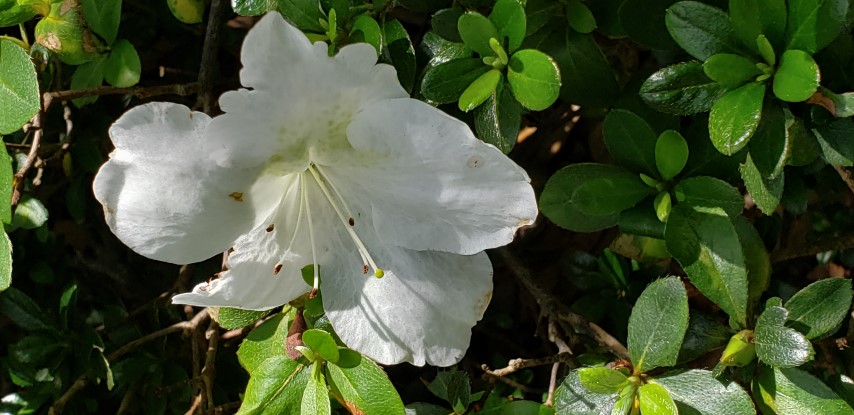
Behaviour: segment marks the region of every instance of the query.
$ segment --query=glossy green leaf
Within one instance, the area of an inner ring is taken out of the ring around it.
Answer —
[[[303,392],[312,381],[309,368],[295,361],[291,360],[286,356],[273,356],[263,361],[250,378],[243,397],[243,401],[238,414],[243,415],[259,415],[272,413],[289,414],[295,414],[300,413]]]
[[[339,363],[347,362],[347,366],[331,364],[326,366],[327,380],[336,399],[352,413],[379,414],[404,414],[404,406],[395,388],[383,370],[377,364],[353,351],[344,349]]]
[[[709,207],[718,207],[723,209],[725,213],[731,217],[735,217],[741,214],[744,204],[744,199],[739,190],[723,180],[708,176],[696,176],[681,180],[674,188],[677,203],[684,202],[691,205]]]
[[[132,44],[125,39],[121,39],[114,44],[111,52],[105,63],[104,70],[104,79],[111,85],[118,87],[129,87],[135,85],[139,82],[141,73],[141,63],[136,50]]]
[[[791,102],[798,102],[805,101],[813,95],[818,88],[820,80],[820,75],[818,66],[811,56],[807,53],[799,50],[787,50],[783,54],[780,60],[780,64],[774,76],[773,85],[773,89],[775,96],[784,101]]]
[[[300,410],[300,414],[323,415],[331,415],[331,404],[327,387],[326,382],[322,374],[315,376],[311,376],[306,385],[302,395]]]
[[[841,118],[835,120],[828,124],[815,127],[812,131],[820,147],[822,157],[829,165],[850,166],[854,165],[854,140],[849,139],[854,135],[854,121],[850,118]]]
[[[13,214],[11,224],[12,228],[34,229],[43,226],[48,219],[49,214],[47,209],[40,200],[27,195],[23,195]]]
[[[76,67],[72,75],[70,88],[73,90],[78,89],[88,89],[98,87],[102,85],[104,81],[104,72],[106,64],[106,59],[101,59],[85,63]],[[72,101],[76,107],[81,107],[93,103],[98,100],[98,95],[89,97],[79,98]]]
[[[813,358],[814,351],[809,341],[804,335],[793,329],[784,326],[788,317],[789,312],[784,307],[772,306],[766,308],[759,317],[756,322],[754,342],[757,355],[761,361],[769,365],[782,368],[802,365]]]
[[[744,44],[757,51],[756,40],[759,35],[764,35],[770,43],[779,47],[782,46],[787,17],[787,9],[786,0],[729,0],[729,14],[735,32]]]
[[[354,19],[350,33],[351,39],[356,42],[363,42],[371,44],[376,50],[379,55],[382,51],[382,41],[383,35],[382,30],[377,21],[367,14],[363,14]]]
[[[495,93],[497,85],[502,79],[501,71],[496,69],[492,69],[478,78],[464,90],[460,97],[458,105],[461,111],[467,112],[477,107]]]
[[[6,0],[1,2],[0,3],[0,27],[14,26],[28,21],[35,17],[38,14],[36,8],[29,5],[23,5],[15,0]]]
[[[694,369],[692,370],[678,370],[654,377],[650,382],[664,387],[676,402],[680,414],[717,415],[752,415],[756,413],[749,395],[745,392],[737,382],[722,383],[713,377],[711,371]]]
[[[289,327],[294,315],[294,309],[285,306],[285,310],[265,322],[251,331],[241,343],[237,353],[238,360],[243,368],[252,375],[265,359],[275,356],[286,356],[286,350],[284,346],[286,342]]]
[[[703,65],[703,69],[706,75],[712,80],[719,83],[726,88],[733,88],[741,85],[748,81],[753,79],[762,73],[757,67],[755,62],[740,55],[725,53],[721,53],[710,56]]]
[[[783,171],[773,179],[768,177],[760,171],[749,153],[744,164],[741,165],[739,169],[743,180],[748,191],[757,207],[766,215],[770,215],[776,208],[779,204],[784,190],[785,175]]]
[[[90,30],[102,37],[108,45],[115,42],[120,22],[121,12],[122,0],[82,0],[83,15]]]
[[[677,0],[625,0],[619,10],[620,21],[627,34],[635,41],[652,49],[667,50],[675,49],[677,46],[664,24],[666,11]]]
[[[431,18],[431,26],[434,32],[446,40],[459,43],[463,42],[458,29],[458,19],[464,14],[464,10],[458,7],[454,7],[437,11]]]
[[[638,299],[632,311],[629,321],[627,347],[632,359],[635,373],[643,373],[658,367],[672,366],[676,364],[678,353],[688,325],[688,307],[686,291],[681,281],[675,277],[670,277],[656,280],[646,288]]]
[[[536,111],[546,109],[554,103],[559,94],[561,82],[559,70],[556,63],[547,55],[539,51],[531,49],[519,50],[512,55],[509,62],[507,75],[510,88],[516,98],[524,107]]]
[[[819,379],[804,371],[794,368],[775,368],[763,367],[754,385],[754,396],[761,396],[763,401],[779,414],[794,415],[814,415],[819,414],[854,415],[854,410]]]
[[[771,66],[776,66],[776,54],[774,49],[769,40],[763,35],[759,35],[756,39],[756,46],[760,54],[765,61],[765,63]]]
[[[445,39],[440,36],[433,31],[429,31],[424,36],[420,45],[420,50],[424,52],[428,60],[427,66],[425,69],[425,73],[438,65],[457,59],[470,58],[473,53],[464,44],[452,42]],[[480,59],[476,59],[479,63],[487,69]]]
[[[18,130],[36,114],[40,107],[40,97],[35,68],[26,51],[17,44],[8,40],[0,40],[0,87],[0,134],[9,134]]]
[[[12,276],[12,253],[13,249],[11,241],[5,231],[3,233],[2,239],[0,239],[0,293],[10,287]]]
[[[566,3],[566,13],[569,26],[574,30],[580,33],[589,33],[597,28],[597,24],[595,18],[589,8],[579,0],[568,0]]]
[[[663,240],[665,225],[647,203],[641,203],[636,206],[622,212],[619,217],[618,225],[622,233],[642,236],[659,239]]]
[[[269,310],[264,311],[246,310],[224,307],[222,307],[217,309],[215,318],[221,327],[228,330],[240,328],[248,326],[258,321],[269,313]]]
[[[851,280],[839,278],[829,278],[812,283],[798,292],[784,304],[789,313],[786,325],[799,331],[808,339],[820,338],[833,333],[838,330],[849,310],[852,302],[852,285]]]
[[[489,39],[493,38],[498,39],[502,38],[492,21],[479,13],[475,12],[467,12],[458,19],[458,31],[464,43],[470,48],[481,56],[494,56],[495,54],[489,44]]]
[[[692,283],[708,298],[724,310],[741,328],[747,325],[747,273],[743,254],[735,227],[726,212],[722,208],[696,206],[682,203],[675,206],[671,213],[665,232],[665,239],[669,250],[682,266]]]
[[[732,334],[730,329],[713,318],[695,310],[691,310],[688,325],[685,336],[680,349],[677,361],[680,363],[689,362],[703,356],[712,351],[723,347],[728,341]]]
[[[657,140],[655,146],[655,159],[657,168],[663,180],[670,180],[682,171],[686,164],[688,159],[689,151],[687,143],[680,133],[674,130],[667,130],[660,135]]]
[[[451,370],[438,372],[434,380],[427,384],[428,390],[436,396],[444,400],[453,406],[459,401],[464,403],[468,403],[471,394],[470,385],[470,380],[466,372],[452,368]]]
[[[34,331],[38,330],[49,331],[53,330],[53,323],[47,318],[48,314],[43,310],[39,306],[33,299],[23,292],[13,287],[8,287],[4,291],[0,292],[0,313],[20,327],[29,331]]]
[[[790,136],[787,132],[786,125],[786,117],[783,107],[776,101],[771,100],[764,106],[760,123],[749,144],[749,153],[752,160],[763,177],[770,179],[775,179],[782,174],[791,153],[791,147]]]
[[[709,111],[717,99],[725,93],[726,89],[705,74],[703,66],[700,62],[692,61],[669,66],[661,69],[651,75],[643,84],[640,89],[640,95],[647,104],[662,112],[679,115],[689,115]]]
[[[754,226],[749,223],[743,216],[735,216],[733,220],[744,255],[748,279],[748,309],[749,315],[753,314],[752,311],[762,296],[768,288],[772,269],[769,257],[763,241],[760,235]]]
[[[526,20],[525,11],[521,3],[517,0],[497,0],[489,17],[489,19],[497,30],[499,37],[497,38],[502,46],[506,47],[508,53],[511,53],[520,47],[525,37],[526,31]]]
[[[322,33],[324,29],[319,22],[321,20],[325,21],[327,17],[323,11],[318,0],[276,0],[277,10],[282,14],[284,18],[303,31]],[[264,1],[262,0],[255,0],[258,2]]]
[[[425,98],[436,103],[449,103],[457,101],[465,89],[480,76],[488,72],[491,68],[484,65],[480,59],[474,58],[467,59],[456,59],[440,64],[429,69],[425,74],[422,80],[421,91]]]
[[[671,197],[669,192],[662,191],[654,198],[653,205],[654,210],[658,219],[662,222],[666,222],[670,214],[672,207],[672,202]]]
[[[303,343],[319,356],[325,360],[334,363],[338,361],[340,357],[339,349],[332,335],[325,331],[317,329],[310,329],[303,332],[302,337]]]
[[[382,62],[391,64],[396,69],[399,81],[406,91],[412,91],[416,76],[416,62],[415,51],[408,33],[401,23],[397,19],[387,20],[382,23],[383,39],[383,47],[381,57]]]
[[[601,415],[610,413],[617,399],[617,393],[607,394],[598,394],[589,391],[581,384],[578,371],[571,371],[563,380],[560,385],[555,391],[555,403],[554,407],[557,415]]]
[[[276,10],[276,1],[264,0],[231,0],[231,6],[235,13],[244,16],[256,16],[261,15],[269,11]]]
[[[734,90],[727,92],[716,101],[711,110],[709,120],[709,129],[712,142],[721,153],[731,155],[743,148],[748,142],[758,127],[761,118],[765,89],[765,85],[761,83],[749,83]]]
[[[643,173],[653,176],[658,176],[656,149],[659,138],[646,121],[639,116],[627,110],[616,109],[609,112],[603,123],[603,136],[609,152],[620,165],[636,173]]]
[[[670,396],[669,392],[660,385],[653,383],[649,383],[641,386],[638,390],[638,395],[640,410],[643,415],[678,415],[678,410],[676,404]]]
[[[581,385],[589,391],[594,393],[603,394],[607,394],[616,393],[622,389],[628,381],[628,377],[619,371],[605,367],[590,367],[578,369],[577,372]]]
[[[786,50],[792,50],[796,49],[812,54],[824,48],[839,34],[845,21],[849,6],[848,0],[787,0],[788,10],[786,32]]]
[[[743,54],[744,49],[736,36],[729,19],[726,13],[715,7],[696,1],[680,1],[667,9],[665,21],[669,32],[678,45],[696,59],[704,61],[713,55],[721,53],[736,53]]]
[[[506,84],[500,82],[496,89],[484,103],[476,108],[474,112],[475,122],[475,129],[479,138],[485,142],[494,145],[506,154],[513,149],[517,141],[521,120],[522,107],[515,99]]]
[[[635,409],[634,405],[636,400],[636,396],[638,387],[636,384],[629,384],[622,389],[619,393],[617,401],[610,413],[612,415],[630,415],[633,409]]]

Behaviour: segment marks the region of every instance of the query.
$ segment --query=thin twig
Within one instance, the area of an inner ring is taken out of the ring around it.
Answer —
[[[854,176],[850,170],[843,166],[835,165],[834,168],[837,172],[843,181],[848,187],[851,192],[854,193]]]
[[[207,410],[206,415],[222,415],[228,411],[232,411],[239,408],[243,402],[240,401],[235,401],[216,406]]]
[[[13,190],[11,200],[11,206],[14,208],[20,200],[22,193],[25,175],[33,165],[38,154],[38,148],[44,133],[42,127],[42,123],[46,108],[50,105],[50,98],[44,98],[42,107],[34,117],[31,123],[30,129],[34,131],[33,140],[27,156],[20,168],[15,174],[13,178]]]
[[[198,83],[193,83],[150,86],[137,86],[121,88],[120,87],[104,86],[87,89],[71,90],[48,92],[44,94],[54,100],[63,101],[94,96],[113,95],[130,95],[140,99],[150,98],[155,96],[170,95],[186,96],[191,95],[197,92],[199,88]]]
[[[806,242],[797,246],[771,252],[770,257],[771,262],[775,263],[801,257],[812,256],[823,252],[844,250],[854,248],[854,232],[833,237],[825,237],[814,241]]]
[[[548,330],[548,339],[558,347],[559,353],[563,354],[565,353],[571,355],[571,350],[567,343],[563,339],[558,331],[557,325],[553,317],[549,319]],[[553,406],[558,374],[561,362],[562,363],[566,361],[558,361],[553,363],[550,375],[550,380],[548,392],[548,396],[544,405],[549,407]]]
[[[498,377],[507,376],[519,370],[527,368],[552,364],[558,362],[562,362],[569,358],[572,354],[568,353],[560,353],[556,355],[530,359],[513,359],[509,361],[507,366],[501,369],[491,370],[485,363],[481,367],[483,371],[491,375]]]
[[[207,25],[203,47],[199,73],[198,83],[200,87],[196,105],[201,107],[205,113],[212,115],[214,105],[213,90],[213,84],[217,74],[217,58],[219,46],[219,36],[225,15],[227,2],[220,0],[212,0],[210,4],[210,11],[208,17]]]
[[[204,393],[203,402],[200,406],[205,410],[211,410],[214,406],[212,393],[216,374],[215,361],[219,338],[219,326],[215,319],[211,319],[210,324],[206,332],[208,339],[208,346],[205,355],[205,363],[201,373],[201,378],[204,388]]]

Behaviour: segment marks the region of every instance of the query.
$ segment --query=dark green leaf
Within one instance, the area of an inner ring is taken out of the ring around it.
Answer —
[[[617,399],[617,393],[609,394],[598,394],[590,392],[580,383],[579,376],[577,371],[572,371],[564,379],[561,384],[555,391],[555,410],[557,415],[602,415],[610,413]]]
[[[654,383],[649,383],[641,386],[638,390],[639,405],[641,412],[645,415],[678,415],[678,410],[675,403],[666,389],[659,385]]]
[[[418,402],[406,405],[405,410],[406,415],[448,415],[450,411],[448,408],[443,407],[432,404]]]
[[[411,92],[415,81],[416,71],[416,61],[414,48],[406,30],[397,19],[384,21],[382,25],[383,33],[383,48],[381,57],[381,61],[391,64],[396,69],[399,81],[406,91]]]
[[[680,1],[667,9],[665,21],[668,30],[676,43],[692,56],[699,60],[704,61],[714,54],[725,53],[731,53],[744,54],[744,49],[737,38],[726,13],[715,7],[696,1]]]
[[[284,311],[252,330],[240,345],[237,354],[239,363],[252,375],[265,359],[275,356],[286,356],[286,350],[284,346],[286,342],[289,327],[294,315],[294,309],[287,307]]]
[[[657,140],[655,146],[655,159],[657,168],[663,180],[670,180],[682,171],[687,162],[689,154],[687,143],[680,133],[674,130],[667,130],[660,135]]]
[[[217,309],[215,318],[220,326],[228,330],[245,327],[253,324],[268,314],[269,310],[264,311],[246,310],[233,308],[223,307]],[[215,317],[213,313],[211,317]]]
[[[305,366],[284,356],[274,356],[266,359],[258,366],[250,379],[243,397],[243,401],[238,414],[244,415],[281,414],[298,414],[300,410],[303,392],[311,381],[310,370]]]
[[[526,37],[536,33],[550,22],[555,16],[561,12],[562,6],[561,4],[552,0],[529,0],[525,2],[526,24]]]
[[[321,20],[326,21],[327,17],[323,12],[320,4],[318,0],[274,0],[278,10],[284,18],[303,31],[321,33],[325,31],[319,22]],[[259,3],[265,0],[255,0]]]
[[[709,57],[703,65],[704,72],[710,79],[720,84],[726,88],[733,88],[739,86],[763,73],[757,67],[755,62],[740,55],[725,53],[719,53]]]
[[[735,217],[740,215],[743,209],[744,203],[744,199],[739,190],[726,182],[716,178],[707,176],[695,176],[680,181],[674,188],[677,201],[696,206],[713,207],[718,207],[723,209],[725,213],[731,217]]]
[[[104,70],[107,59],[101,59],[85,63],[76,67],[71,79],[71,89],[89,89],[101,86],[104,81]],[[79,98],[72,101],[76,107],[81,107],[93,103],[98,99],[98,96],[93,96],[89,97]]]
[[[789,0],[786,31],[786,49],[797,49],[812,54],[824,48],[838,35],[843,26],[849,6],[848,0]]]
[[[509,54],[518,49],[525,37],[526,31],[526,20],[525,11],[521,3],[517,0],[497,0],[488,19],[493,23],[500,37],[498,37],[499,43],[503,45],[507,48]]]
[[[697,113],[709,111],[716,100],[727,91],[722,86],[707,77],[701,63],[695,61],[691,61],[663,68],[651,75],[643,84],[640,89],[640,96],[652,107],[663,112],[679,115],[691,115]]]
[[[353,22],[350,33],[352,41],[358,41],[371,44],[376,50],[379,56],[382,50],[382,39],[383,35],[382,30],[376,20],[367,14],[364,14],[357,17]]]
[[[761,396],[765,404],[775,409],[776,413],[790,415],[814,415],[819,414],[854,415],[854,410],[849,406],[819,379],[804,371],[794,368],[773,368],[763,367],[754,385],[754,396]]]
[[[28,195],[23,195],[13,214],[11,225],[12,228],[34,229],[40,227],[45,224],[49,216],[47,208],[43,205],[41,201]]]
[[[743,254],[735,227],[731,220],[723,209],[690,205],[682,203],[676,206],[671,213],[665,232],[665,237],[668,249],[682,266],[692,283],[708,298],[720,307],[741,327],[747,326],[746,312],[748,295],[747,273]]]
[[[13,172],[11,158],[6,151],[4,146],[4,150],[0,150],[0,221],[6,224],[10,224],[12,217],[11,201],[13,185]]]
[[[310,329],[303,332],[302,337],[302,342],[314,352],[325,360],[334,363],[338,361],[340,357],[338,347],[332,335],[325,331],[317,329]]]
[[[0,292],[6,290],[11,285],[12,261],[12,244],[7,234],[4,232],[1,240],[0,238]],[[0,306],[0,310],[2,310],[2,306]]]
[[[808,207],[810,191],[801,175],[796,174],[788,176],[784,186],[784,192],[780,202],[782,207],[788,212],[796,215],[800,215],[806,213]]]
[[[821,148],[813,130],[807,129],[805,121],[801,118],[787,115],[787,134],[789,138],[791,150],[790,153],[789,165],[796,166],[804,166],[809,164],[818,158]],[[852,147],[852,156],[854,156],[854,147]]]
[[[14,287],[10,287],[0,293],[0,312],[7,318],[11,320],[20,327],[28,331],[45,330],[53,330],[53,325],[47,318],[47,314],[27,295]]]
[[[749,83],[734,90],[727,92],[716,101],[711,110],[709,121],[709,129],[712,142],[719,151],[727,155],[731,155],[738,151],[746,145],[758,127],[762,112],[765,85],[761,83]]]
[[[664,50],[675,49],[677,46],[664,24],[666,11],[677,0],[625,0],[619,10],[620,21],[627,34],[635,41],[653,49]]]
[[[651,176],[658,176],[658,170],[656,166],[656,147],[658,138],[654,131],[644,119],[633,113],[625,110],[615,109],[608,113],[603,124],[603,132],[605,143],[609,152],[619,164],[636,173],[644,173]]]
[[[474,58],[467,59],[456,59],[440,64],[429,69],[425,74],[422,80],[421,87],[421,91],[425,98],[436,103],[449,103],[457,101],[465,89],[475,80],[483,74],[489,71],[491,67],[484,65],[480,59]]]
[[[256,16],[261,15],[269,11],[276,10],[276,0],[231,0],[232,7],[235,13],[245,16]]]
[[[756,322],[754,343],[756,348],[756,353],[760,360],[769,365],[782,368],[802,365],[813,358],[814,352],[810,342],[802,334],[795,330],[784,326],[788,316],[788,312],[785,308],[777,306],[766,307]]]
[[[492,37],[498,40],[502,38],[492,21],[486,17],[476,12],[467,12],[459,18],[457,27],[460,35],[464,43],[475,52],[482,56],[493,56],[496,54],[489,45],[489,41]]]
[[[789,312],[787,326],[795,329],[804,334],[807,339],[819,338],[831,334],[837,330],[851,307],[852,297],[852,287],[851,280],[839,278],[828,278],[811,284],[798,292],[785,303],[785,307]]]
[[[554,103],[559,94],[561,81],[559,70],[555,62],[547,55],[539,51],[531,49],[526,49],[515,52],[510,59],[508,66],[508,82],[515,98],[525,107],[536,111],[546,109]]]
[[[420,50],[427,55],[429,60],[425,72],[430,70],[436,66],[452,60],[467,58],[471,57],[472,51],[463,44],[449,41],[444,39],[434,32],[430,31],[425,34],[420,45]],[[480,59],[476,60],[484,67],[484,72],[490,68],[484,65]]]
[[[773,92],[779,99],[789,102],[798,102],[805,101],[813,95],[818,88],[820,80],[819,70],[818,66],[810,54],[799,50],[788,50],[783,53],[773,81]]]
[[[757,51],[756,40],[759,35],[763,35],[774,45],[778,47],[782,46],[787,17],[787,8],[785,0],[729,0],[729,14],[735,32],[744,44]]]
[[[634,207],[623,211],[620,215],[618,224],[621,231],[625,233],[659,239],[663,239],[665,224],[662,223],[650,207],[648,203],[641,203]]]
[[[753,315],[752,311],[762,296],[768,288],[770,282],[771,268],[770,260],[764,244],[757,230],[743,216],[736,216],[733,220],[742,248],[746,266],[748,279],[748,314]]]
[[[619,371],[605,367],[590,367],[578,369],[577,372],[581,385],[589,391],[594,393],[603,394],[610,394],[619,392],[625,386],[628,381],[628,377]]]
[[[462,9],[457,7],[438,10],[431,18],[431,26],[434,32],[446,40],[453,42],[462,43],[463,41],[458,29],[458,24],[459,18],[465,13]]]
[[[18,4],[15,0],[7,0],[0,3],[0,27],[14,26],[28,21],[37,15],[37,12],[35,8],[29,5]]]
[[[500,83],[492,95],[488,98],[484,104],[475,108],[475,129],[480,139],[499,148],[502,152],[507,153],[515,146],[520,127],[522,107],[515,99],[504,83]]]
[[[713,350],[723,347],[728,341],[732,334],[729,328],[721,324],[714,319],[700,312],[692,310],[689,317],[689,322],[684,339],[681,346],[677,362],[688,362],[705,355]]]
[[[670,277],[656,280],[646,288],[638,299],[632,311],[629,321],[627,346],[632,359],[635,373],[643,373],[658,367],[675,365],[677,360],[680,347],[688,325],[688,307],[686,291],[681,281],[675,277]]]
[[[590,9],[583,3],[579,0],[568,0],[566,3],[566,13],[569,25],[572,29],[580,33],[589,33],[597,28],[597,23]]]
[[[854,121],[850,118],[841,118],[835,120],[828,124],[818,126],[812,130],[821,150],[822,156],[828,164],[836,166],[850,166],[854,165],[854,140],[850,139],[854,136]]]
[[[36,114],[40,107],[40,97],[35,68],[26,51],[17,44],[8,40],[0,40],[0,85],[4,85],[0,90],[0,134],[9,134],[18,130]]]
[[[122,0],[82,0],[83,14],[89,29],[99,35],[105,40],[107,44],[112,44],[115,42],[120,22],[121,12]]]
[[[676,401],[680,414],[687,415],[754,415],[755,411],[749,396],[736,381],[724,384],[713,377],[711,371],[694,369],[695,370],[680,370],[672,372],[653,378],[651,382],[662,386],[669,392],[671,397]]]
[[[783,171],[776,177],[772,179],[760,172],[749,153],[744,164],[741,165],[739,169],[746,188],[756,205],[765,215],[770,215],[776,208],[779,204],[784,188],[785,176]]]
[[[761,121],[749,145],[749,153],[752,160],[763,177],[770,179],[775,179],[782,174],[791,153],[790,136],[787,132],[786,125],[786,118],[783,107],[776,101],[770,99],[763,109]]]
[[[451,0],[396,0],[396,3],[410,10],[422,13],[431,13],[448,6],[451,2]],[[374,3],[374,10],[381,10],[386,1],[382,0]]]
[[[587,6],[593,14],[596,20],[598,32],[611,38],[621,38],[627,36],[620,21],[619,10],[625,0],[601,0],[599,1],[588,2]]]
[[[110,84],[117,87],[128,87],[138,84],[141,73],[141,65],[139,57],[136,50],[132,44],[125,39],[121,39],[115,43],[109,56],[106,60],[104,68],[104,79]]]
[[[300,414],[323,415],[331,415],[331,404],[327,387],[326,382],[322,374],[317,376],[311,376],[303,392],[301,401],[300,410]]]
[[[403,404],[395,388],[383,370],[377,364],[353,351],[345,349],[341,351],[342,360],[358,361],[358,364],[344,367],[333,364],[327,365],[327,378],[333,393],[339,400],[351,413],[380,414],[402,414],[404,410]],[[345,354],[354,354],[356,359],[345,358]]]
[[[464,90],[460,97],[458,105],[461,111],[467,112],[477,107],[485,101],[491,96],[495,94],[497,85],[502,79],[502,72],[496,69],[493,69],[479,77]]]
[[[78,288],[76,284],[72,283],[63,290],[60,297],[59,308],[60,325],[64,328],[68,328],[68,317],[70,313],[72,313],[76,305],[77,293]]]
[[[470,393],[470,382],[466,372],[453,369],[438,372],[434,380],[427,384],[427,389],[436,396],[446,401],[451,405],[455,405],[459,397],[464,397]]]

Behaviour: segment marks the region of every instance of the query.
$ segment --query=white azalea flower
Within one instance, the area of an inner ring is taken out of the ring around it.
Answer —
[[[175,103],[151,103],[128,110],[109,130],[115,149],[95,179],[94,193],[104,207],[107,223],[119,238],[138,253],[154,259],[179,264],[201,261],[233,246],[226,271],[219,278],[173,298],[175,303],[260,310],[278,307],[312,289],[301,278],[299,269],[310,264],[320,265],[324,308],[337,333],[348,346],[383,364],[407,362],[445,366],[460,360],[468,346],[471,328],[482,316],[492,294],[492,265],[482,250],[509,244],[517,227],[533,222],[538,210],[526,173],[494,147],[478,141],[465,124],[424,103],[407,97],[390,65],[376,64],[376,51],[368,44],[349,45],[330,58],[325,44],[312,45],[304,35],[273,12],[259,21],[244,40],[240,78],[246,89],[225,93],[219,101],[225,114],[212,119]]]

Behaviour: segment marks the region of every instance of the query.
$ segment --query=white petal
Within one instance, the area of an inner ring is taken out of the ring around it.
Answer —
[[[103,206],[107,223],[115,234],[129,247],[147,257],[173,263],[185,263],[201,261],[227,249],[238,236],[250,229],[259,216],[269,215],[267,206],[251,196],[258,172],[216,168],[203,151],[204,132],[211,119],[205,114],[191,112],[186,106],[169,103],[152,103],[132,108],[110,127],[110,136],[116,148],[106,164],[102,166],[93,183],[94,194]]]
[[[535,198],[527,173],[497,149],[476,139],[465,124],[420,101],[409,99],[394,99],[375,103],[354,118],[348,129],[348,139],[360,156],[338,160],[326,169],[330,178],[342,192],[345,200],[367,200],[373,207],[373,224],[386,242],[416,250],[435,250],[469,255],[509,243],[518,227],[532,223],[538,213]]]
[[[277,213],[273,217],[272,222],[274,226],[270,229],[269,224],[260,226],[242,237],[236,242],[228,260],[229,270],[220,274],[219,278],[210,282],[197,285],[192,292],[178,295],[173,298],[173,303],[210,307],[228,307],[255,310],[265,310],[281,305],[301,295],[310,289],[301,278],[300,268],[312,262],[307,232],[297,232],[297,237],[293,238],[299,220],[301,230],[308,226],[305,217],[299,218],[299,190],[298,181],[291,176],[288,184],[283,187],[285,195]],[[277,264],[282,264],[281,268],[277,270]]]

